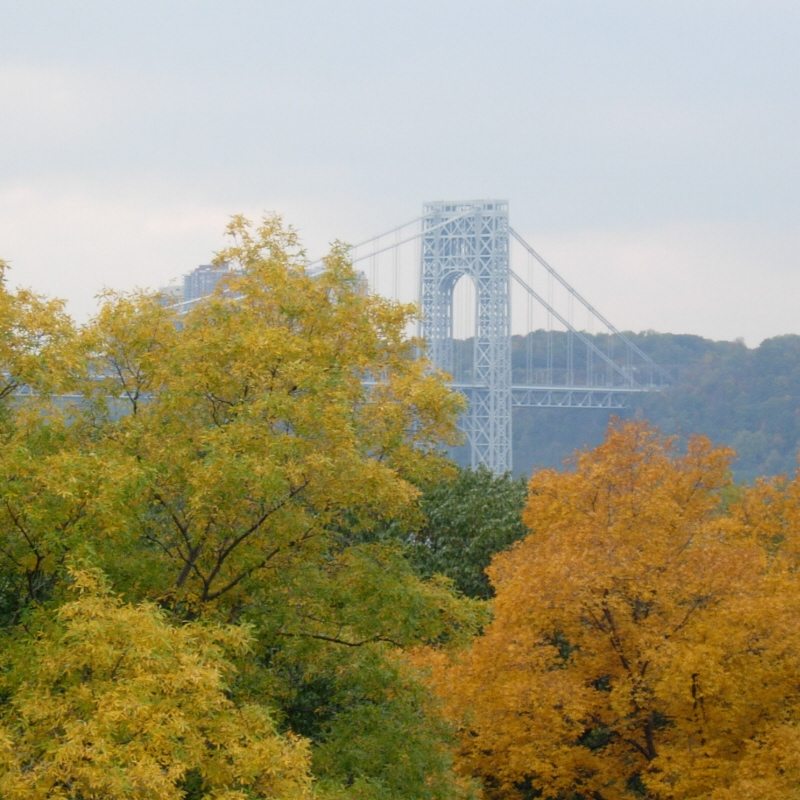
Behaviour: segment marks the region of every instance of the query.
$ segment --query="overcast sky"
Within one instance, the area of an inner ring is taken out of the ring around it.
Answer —
[[[313,256],[335,238],[359,241],[418,215],[425,199],[508,198],[512,225],[618,328],[699,334],[719,340],[743,336],[751,347],[770,336],[800,332],[800,3],[780,2],[504,0],[186,0],[0,0],[0,256],[12,262],[12,282],[67,298],[75,315],[85,319],[102,287],[158,286],[211,259],[229,214],[277,211],[298,228]]]

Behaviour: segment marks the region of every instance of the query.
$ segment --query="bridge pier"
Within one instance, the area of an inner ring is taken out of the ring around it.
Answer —
[[[472,466],[484,465],[498,474],[512,469],[511,403],[511,343],[508,201],[482,200],[467,202],[442,201],[424,204],[421,256],[421,308],[423,316],[422,334],[428,344],[428,353],[435,366],[449,373],[453,372],[453,295],[456,283],[464,274],[471,278],[475,286],[476,304],[473,374],[474,387],[470,393],[470,409],[465,431],[470,445]]]

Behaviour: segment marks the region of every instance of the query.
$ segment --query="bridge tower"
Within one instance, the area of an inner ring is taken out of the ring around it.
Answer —
[[[428,344],[428,353],[436,367],[453,373],[453,300],[455,285],[462,276],[469,276],[473,282],[476,296],[473,376],[471,385],[460,387],[469,396],[470,408],[465,427],[471,450],[472,467],[483,464],[498,475],[512,468],[510,279],[508,201],[482,200],[467,202],[442,201],[424,204],[421,256],[421,308],[423,316],[422,334]]]

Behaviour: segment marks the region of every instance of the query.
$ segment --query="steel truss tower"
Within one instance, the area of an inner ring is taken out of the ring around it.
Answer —
[[[436,202],[424,205],[421,257],[421,308],[423,316],[422,333],[428,344],[428,352],[435,366],[447,372],[453,372],[453,297],[455,285],[462,276],[469,276],[474,283],[476,302],[473,377],[472,384],[464,389],[470,400],[470,408],[465,427],[471,450],[472,467],[483,464],[497,474],[510,470],[512,466],[511,409],[511,358],[508,201],[482,200],[467,202]]]

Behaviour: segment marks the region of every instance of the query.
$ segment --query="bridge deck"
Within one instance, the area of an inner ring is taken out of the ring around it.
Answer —
[[[511,395],[512,407],[559,407],[622,409],[629,407],[630,395],[653,391],[660,391],[664,388],[659,386],[647,387],[606,387],[523,385],[512,385]],[[468,395],[482,387],[476,384],[458,383],[450,383],[451,388]]]

